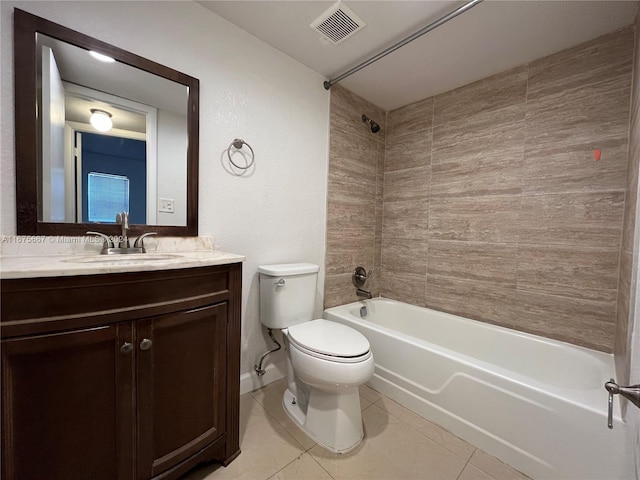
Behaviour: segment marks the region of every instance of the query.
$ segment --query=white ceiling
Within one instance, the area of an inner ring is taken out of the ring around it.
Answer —
[[[459,16],[340,82],[343,86],[386,110],[391,110],[573,46],[633,23],[640,3],[636,0],[617,1],[515,0],[485,0]],[[366,27],[337,45],[326,41],[308,25],[336,2],[323,0],[287,1],[239,1],[196,0],[203,6],[329,79],[334,78],[459,7],[468,1],[378,1],[344,0],[344,4],[367,23]]]

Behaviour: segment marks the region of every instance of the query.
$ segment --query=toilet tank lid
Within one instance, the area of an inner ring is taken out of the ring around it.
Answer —
[[[285,276],[298,275],[312,273],[317,273],[319,270],[319,266],[311,263],[291,263],[287,264],[278,264],[259,266],[257,272],[272,276]]]

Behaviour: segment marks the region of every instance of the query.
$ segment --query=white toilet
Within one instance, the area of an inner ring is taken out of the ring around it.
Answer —
[[[356,330],[341,324],[322,319],[313,319],[313,314],[319,266],[307,263],[258,266],[260,275],[260,316],[262,324],[268,328],[282,330],[285,341],[288,385],[283,398],[284,409],[293,422],[315,442],[332,452],[345,453],[355,448],[363,438],[363,432],[358,387],[372,377],[374,370],[374,361],[368,340]]]

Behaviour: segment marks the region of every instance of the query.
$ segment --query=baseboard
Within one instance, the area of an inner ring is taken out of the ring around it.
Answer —
[[[253,369],[249,372],[242,374],[240,378],[240,395],[244,394],[265,386],[286,376],[286,371],[284,362],[277,362],[265,366],[266,373],[260,377]]]

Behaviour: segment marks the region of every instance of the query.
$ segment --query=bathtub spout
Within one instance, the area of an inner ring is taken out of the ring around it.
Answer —
[[[356,295],[360,297],[363,297],[368,299],[372,299],[372,295],[371,292],[363,290],[364,289],[358,288],[356,291]]]

